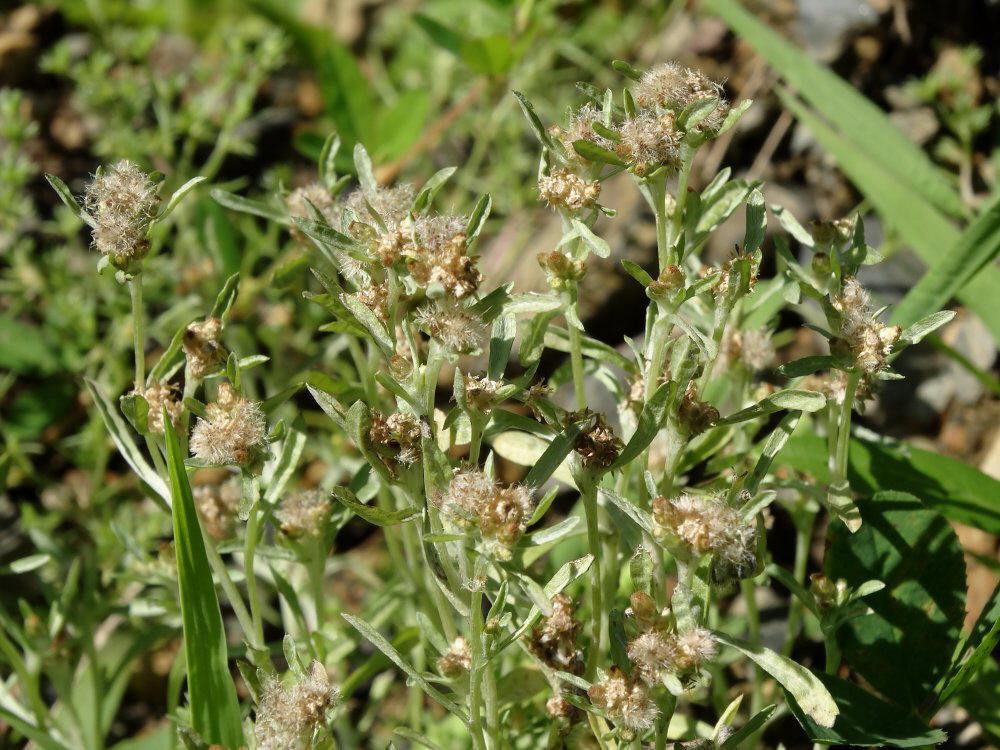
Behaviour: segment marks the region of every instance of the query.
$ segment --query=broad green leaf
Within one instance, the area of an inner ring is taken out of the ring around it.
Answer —
[[[921,196],[939,209],[957,217],[964,216],[964,208],[955,190],[943,172],[931,162],[925,153],[889,122],[885,114],[874,104],[834,73],[811,60],[808,56],[780,37],[746,10],[738,0],[706,0],[703,8],[720,16],[741,38],[747,42],[818,110],[843,133],[850,135],[857,149],[870,159],[895,172],[898,178],[909,182]]]
[[[459,56],[472,70],[485,75],[500,75],[509,69],[515,60],[514,50],[510,38],[506,35],[498,33],[485,36],[462,39],[459,49]]]
[[[333,496],[343,505],[368,522],[381,527],[396,525],[409,519],[420,513],[420,508],[412,507],[392,512],[361,503],[347,487],[337,486],[332,489]]]
[[[757,646],[717,631],[712,631],[716,640],[740,651],[771,676],[794,698],[806,716],[821,727],[832,727],[839,713],[839,708],[830,693],[819,678],[807,668],[763,646]]]
[[[340,613],[342,617],[366,639],[407,675],[410,681],[418,686],[431,698],[468,725],[470,721],[465,710],[457,703],[432,685],[412,666],[405,661],[395,647],[367,622],[359,618],[346,613]]]
[[[177,437],[169,420],[164,418],[167,467],[170,477],[174,542],[187,671],[187,686],[192,726],[204,741],[232,748],[241,746],[243,742],[240,708],[228,666],[227,650],[221,614],[190,485]]]
[[[949,519],[974,526],[995,534],[1000,534],[1000,508],[995,500],[1000,494],[1000,482],[975,468],[955,459],[908,445],[852,439],[849,448],[849,482],[854,491],[869,495],[881,489],[892,489],[913,493],[926,505],[937,510]],[[821,484],[829,482],[827,443],[824,439],[814,435],[799,434],[792,437],[777,459],[778,463],[808,474]]]
[[[820,726],[804,713],[793,696],[787,695],[789,707],[811,741],[828,745],[842,745],[856,747],[883,747],[888,746],[905,748],[938,745],[948,738],[941,729],[931,729],[914,714],[899,706],[884,700],[849,682],[830,675],[817,675],[838,704],[840,712],[832,727]]]
[[[824,574],[832,580],[844,579],[853,588],[873,578],[884,581],[886,588],[865,598],[873,613],[850,619],[836,632],[845,658],[852,668],[885,697],[912,709],[922,706],[948,668],[957,643],[964,617],[965,565],[962,549],[952,528],[940,514],[924,506],[918,497],[898,491],[880,491],[859,505],[864,526],[852,535],[839,525],[831,526]]]

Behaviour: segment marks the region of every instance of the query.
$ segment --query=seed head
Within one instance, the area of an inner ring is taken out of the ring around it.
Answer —
[[[659,679],[661,674],[671,673],[675,672],[675,658],[676,646],[675,637],[670,633],[659,630],[653,630],[642,633],[628,644],[626,654],[633,664],[639,677],[649,684],[655,684]]]
[[[222,330],[222,321],[214,316],[204,320],[191,323],[186,329],[182,341],[182,347],[187,359],[187,373],[193,379],[198,380],[215,371],[225,360],[228,355],[219,338]]]
[[[444,515],[460,528],[468,529],[477,528],[485,543],[488,552],[500,560],[510,559],[512,547],[525,530],[533,509],[533,502],[530,490],[518,485],[502,487],[478,470],[467,469],[456,471],[446,491],[438,501]]]
[[[311,219],[313,215],[310,205],[316,209],[328,224],[334,225],[338,218],[338,208],[330,194],[329,190],[320,182],[313,182],[304,186],[297,188],[290,193],[286,200],[286,207],[290,217],[295,218]],[[292,231],[297,234],[297,229]]]
[[[425,432],[417,417],[399,411],[387,416],[373,411],[371,425],[368,433],[370,442],[376,450],[393,464],[411,466],[420,458],[421,440]]]
[[[391,232],[399,227],[408,218],[415,194],[413,186],[406,184],[402,184],[391,188],[379,188],[371,201],[366,201],[365,192],[359,189],[351,193],[345,201],[345,207],[351,210],[360,222],[379,234],[384,233],[378,222],[368,210],[368,204],[376,212],[387,230]]]
[[[752,330],[746,331],[732,330],[723,343],[723,354],[729,361],[740,361],[750,372],[756,372],[767,368],[774,360],[775,352],[767,333],[759,330]]]
[[[640,108],[659,108],[666,109],[678,114],[691,104],[697,101],[712,97],[719,97],[720,101],[711,114],[699,123],[698,129],[710,131],[718,130],[729,110],[729,105],[722,96],[723,92],[722,86],[706,77],[703,73],[680,65],[674,62],[668,62],[648,70],[642,77],[635,89],[635,101]]]
[[[613,464],[624,445],[604,419],[603,415],[598,413],[594,425],[588,430],[580,433],[574,444],[574,449],[581,457],[583,465],[588,468],[605,469]],[[576,421],[580,414],[571,414],[571,421]]]
[[[720,417],[718,410],[711,404],[700,400],[694,384],[690,384],[687,388],[681,402],[678,407],[678,421],[688,432],[692,436],[700,434],[718,421]]]
[[[468,671],[471,666],[471,652],[465,637],[457,636],[450,645],[448,652],[437,659],[436,666],[439,672],[445,676],[452,677]]]
[[[840,337],[853,356],[857,366],[865,375],[870,376],[884,369],[895,344],[901,334],[900,326],[883,326],[875,320],[868,294],[854,277],[844,280],[840,294],[833,299],[832,304],[841,314]]]
[[[248,465],[262,453],[267,443],[267,427],[265,415],[258,404],[242,399],[228,383],[221,383],[216,402],[207,405],[205,418],[199,418],[193,430],[190,444],[193,455],[212,464],[221,465],[231,464]]]
[[[552,170],[550,174],[541,176],[538,181],[539,197],[553,208],[566,210],[572,212],[578,212],[594,205],[600,194],[601,188],[600,183],[588,181],[569,171],[556,169]]]
[[[529,640],[529,647],[534,655],[551,668],[575,674],[582,674],[584,666],[582,652],[577,649],[576,643],[581,625],[573,616],[571,599],[561,593],[552,599],[552,614],[543,618],[541,625],[534,628]]]
[[[425,305],[418,310],[414,318],[419,327],[448,349],[456,353],[469,353],[479,348],[486,336],[486,326],[480,319],[452,298],[445,297]]]
[[[414,224],[412,235],[413,242],[404,246],[403,253],[406,257],[409,273],[416,283],[423,287],[437,284],[447,293],[458,300],[477,290],[482,277],[473,259],[466,254],[467,246],[464,217],[446,216],[420,217]]]
[[[499,388],[503,385],[502,381],[491,380],[487,377],[482,377],[471,375],[464,376],[465,399],[471,407],[479,411],[486,411],[492,408],[496,402],[496,394]]]
[[[703,628],[694,628],[675,636],[674,658],[675,668],[682,673],[688,673],[696,671],[704,664],[715,658],[717,651],[715,640],[710,631]]]
[[[87,188],[84,198],[85,207],[95,220],[97,225],[93,228],[93,242],[98,251],[107,256],[118,265],[145,256],[149,248],[146,232],[155,214],[157,185],[135,165],[128,161],[120,161],[108,169],[97,174]]]
[[[572,113],[566,128],[552,127],[552,133],[561,142],[570,157],[582,161],[588,161],[578,155],[573,146],[574,142],[580,140],[588,141],[604,148],[609,148],[613,146],[612,141],[594,131],[593,124],[602,122],[602,115],[592,103],[587,103]]]
[[[616,665],[603,680],[594,683],[588,690],[588,697],[593,705],[605,711],[615,723],[634,731],[645,731],[652,727],[658,713],[657,709],[649,694],[648,688],[641,681],[627,677]]]
[[[615,149],[618,154],[632,169],[637,175],[644,175],[663,165],[674,167],[679,163],[680,146],[683,136],[675,127],[673,114],[668,112],[661,115],[641,113],[623,122],[620,129],[621,139]]]
[[[229,538],[233,532],[235,515],[238,509],[242,493],[237,481],[228,481],[220,484],[200,485],[194,487],[193,492],[194,502],[206,532],[212,539],[218,540]]]
[[[325,493],[318,490],[295,491],[285,496],[274,513],[276,519],[279,523],[282,533],[292,538],[305,537],[320,537],[331,512],[332,506]]]
[[[148,405],[147,426],[150,432],[162,435],[164,431],[163,413],[165,409],[172,425],[176,427],[183,411],[183,406],[176,396],[176,388],[171,384],[160,381],[156,381],[142,392],[133,390],[131,394],[142,395]]]
[[[652,505],[654,521],[659,535],[670,533],[696,556],[711,553],[733,567],[740,576],[752,570],[756,561],[755,552],[756,528],[754,522],[743,519],[738,509],[728,506],[720,498],[683,494],[672,500],[657,496]]]
[[[255,734],[259,750],[307,750],[313,746],[312,734],[324,724],[326,711],[337,700],[337,691],[331,684],[325,669],[318,661],[312,661],[308,675],[300,681],[287,685],[273,677],[269,677],[264,684],[255,722]]]

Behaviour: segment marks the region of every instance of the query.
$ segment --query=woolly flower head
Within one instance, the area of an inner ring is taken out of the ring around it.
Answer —
[[[649,694],[649,690],[643,682],[627,676],[615,665],[604,679],[593,683],[587,692],[590,700],[593,705],[605,711],[612,721],[632,731],[641,732],[651,728],[659,712]]]
[[[573,617],[572,602],[566,595],[559,593],[552,600],[552,613],[543,619],[541,625],[534,628],[529,640],[529,647],[532,653],[551,668],[575,674],[582,674],[584,665],[582,653],[576,648],[576,642],[581,626],[580,622]]]
[[[510,559],[512,546],[524,532],[533,509],[533,503],[530,489],[516,485],[502,487],[479,470],[457,470],[439,501],[443,514],[457,526],[467,529],[477,528],[487,544],[488,551],[498,559]]]
[[[889,356],[901,333],[900,326],[884,326],[878,323],[871,308],[869,295],[854,277],[844,280],[840,294],[833,299],[832,304],[841,314],[840,336],[854,357],[857,367],[866,375],[872,375],[885,368]]]
[[[627,162],[636,174],[643,175],[653,171],[661,165],[674,166],[678,165],[682,135],[675,127],[673,114],[669,112],[660,115],[644,112],[624,121],[619,130],[621,138],[615,150],[622,159]]]
[[[230,464],[247,465],[260,455],[267,443],[267,426],[265,416],[259,404],[245,400],[226,382],[219,386],[217,401],[206,406],[206,417],[198,419],[192,433],[190,444],[193,455],[211,464],[221,465]]]
[[[595,132],[592,125],[603,122],[602,115],[592,103],[587,103],[571,113],[567,127],[564,129],[557,127],[552,128],[553,135],[561,142],[570,158],[586,161],[579,156],[573,147],[574,142],[580,140],[588,141],[604,148],[609,148],[614,145],[609,139]]]
[[[456,299],[466,297],[477,289],[482,279],[474,258],[466,254],[467,242],[465,231],[466,220],[462,217],[450,216],[419,217],[414,223],[412,236],[415,241],[403,247],[409,272],[414,281],[422,287],[437,286]]]
[[[221,484],[199,485],[194,487],[193,492],[194,502],[206,532],[213,540],[221,540],[229,537],[233,534],[234,521],[241,499],[241,490],[237,481],[228,481]]]
[[[717,649],[714,638],[709,630],[702,628],[694,628],[682,633],[674,633],[659,629],[643,632],[628,644],[626,653],[635,666],[636,674],[650,685],[658,683],[665,674],[691,675],[716,657]]]
[[[682,66],[674,62],[668,62],[648,70],[642,77],[635,89],[635,101],[638,106],[644,108],[660,108],[670,110],[678,114],[694,102],[712,97],[719,97],[719,103],[715,108],[697,127],[704,130],[714,131],[718,130],[729,111],[729,105],[722,96],[723,90],[721,85],[711,80],[699,71]]]
[[[447,297],[424,305],[416,313],[415,320],[419,327],[448,349],[456,353],[469,353],[479,348],[486,337],[486,325],[482,320],[468,309],[453,299]]]
[[[602,414],[593,413],[595,418],[593,426],[579,434],[574,443],[574,450],[579,454],[584,466],[588,468],[605,469],[613,464],[623,447],[623,443],[617,436]],[[576,418],[579,413],[570,416]]]
[[[547,175],[541,176],[538,181],[539,197],[553,208],[566,210],[574,213],[593,206],[599,197],[601,189],[600,183],[589,181],[567,170],[554,169]]]
[[[324,725],[326,712],[337,700],[337,691],[331,684],[325,668],[318,661],[312,661],[307,676],[290,684],[285,684],[273,677],[268,678],[264,685],[256,716],[254,731],[259,750],[307,750],[313,747],[313,733]]]
[[[375,211],[387,231],[395,230],[408,219],[409,213],[415,194],[414,187],[406,183],[394,187],[378,188],[369,201],[364,192],[359,189],[352,192],[345,201],[345,207],[353,212],[359,222],[367,225],[378,233],[382,233],[383,229],[367,207]]]
[[[182,341],[182,348],[185,354],[187,362],[187,372],[190,377],[196,380],[203,378],[217,369],[225,360],[227,356],[226,352],[220,341],[222,326],[221,319],[214,317],[210,317],[200,321],[192,322],[185,330]]]
[[[471,666],[471,652],[465,637],[457,636],[450,645],[448,651],[437,659],[436,666],[441,674],[451,677],[468,671]]]
[[[374,448],[389,461],[390,466],[397,464],[409,467],[419,459],[421,438],[430,435],[415,416],[400,412],[396,412],[387,416],[379,412],[373,412],[368,434],[369,441]]]
[[[767,333],[760,330],[739,331],[734,329],[726,338],[723,345],[723,354],[728,360],[741,362],[750,372],[756,372],[766,368],[774,361],[775,351]]]
[[[339,212],[329,190],[321,183],[315,181],[291,191],[286,200],[286,207],[290,217],[294,218],[313,219],[312,207],[316,209],[325,220],[332,225],[336,221]]]
[[[177,399],[176,388],[168,383],[157,381],[141,392],[133,390],[133,394],[142,395],[148,405],[147,425],[150,432],[162,435],[164,431],[163,412],[165,411],[172,425],[176,428],[183,410],[181,402]]]
[[[671,500],[660,496],[653,501],[653,516],[659,535],[670,533],[697,556],[710,553],[732,566],[739,575],[749,572],[755,564],[755,549],[756,528],[752,520],[744,519],[738,509],[728,506],[719,498],[683,494]]]
[[[144,256],[150,247],[145,234],[155,214],[157,185],[134,164],[128,161],[120,161],[108,169],[100,171],[88,186],[84,198],[84,206],[97,223],[93,230],[93,242],[98,251],[119,265]]]
[[[284,497],[274,513],[276,519],[280,525],[282,533],[293,538],[309,536],[314,537],[320,536],[332,509],[331,503],[323,492],[316,490],[304,490],[290,493]]]

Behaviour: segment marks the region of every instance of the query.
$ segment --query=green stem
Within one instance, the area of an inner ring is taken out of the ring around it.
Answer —
[[[488,416],[484,418],[484,416],[478,413],[469,413],[471,435],[468,461],[470,465],[474,466],[478,465],[481,449],[484,428],[488,420]]]
[[[657,255],[659,267],[661,273],[669,264],[669,244],[667,234],[668,225],[665,206],[666,190],[666,176],[664,175],[649,184],[649,190],[652,201],[655,220],[657,241]]]
[[[592,479],[588,478],[580,487],[586,517],[589,552],[595,557],[590,572],[591,584],[590,588],[592,617],[592,645],[586,667],[586,678],[591,681],[596,673],[597,659],[602,651],[604,618],[601,564],[601,548],[598,521],[596,487]]]
[[[804,508],[792,515],[796,528],[796,539],[793,575],[796,581],[804,585],[808,562],[809,548],[812,538],[812,531],[815,518],[815,513]],[[790,656],[797,634],[803,611],[803,604],[797,597],[793,596],[790,601],[785,637],[781,653],[786,656]]]
[[[824,630],[825,665],[825,672],[829,675],[836,675],[839,668],[841,655],[839,647],[836,642],[835,633],[833,630]]]
[[[576,410],[583,410],[586,406],[586,398],[584,390],[581,333],[579,329],[569,321],[567,321],[569,335],[570,353],[572,373],[576,406]]]
[[[844,400],[840,410],[837,438],[837,449],[830,486],[836,490],[846,489],[851,418],[854,398],[860,380],[860,376],[857,372],[849,374],[845,389]]]
[[[469,709],[473,742],[477,750],[486,750],[486,741],[482,725],[482,674],[485,664],[485,656],[483,646],[483,627],[482,610],[483,592],[482,588],[474,583],[470,598],[470,619],[471,663],[469,674],[470,683],[469,688]],[[479,564],[476,568],[478,573]]]
[[[677,703],[677,697],[670,693],[667,693],[660,703],[660,713],[655,724],[654,737],[654,743],[655,750],[665,750],[668,740],[668,730],[671,719]]]
[[[751,645],[755,647],[760,646],[760,624],[759,613],[755,597],[755,584],[753,579],[742,579],[740,583],[741,591],[747,610],[748,639]],[[753,680],[750,709],[751,716],[759,711],[762,701],[763,673],[757,665],[753,665]]]
[[[133,336],[135,367],[135,390],[140,393],[144,390],[145,374],[144,331],[144,319],[142,293],[141,274],[137,273],[128,280],[131,300],[133,324]]]
[[[264,647],[263,640],[258,640],[253,625],[252,619],[238,590],[233,583],[225,564],[218,552],[212,539],[203,533],[203,539],[209,563],[212,570],[228,600],[250,646],[258,651]]]
[[[252,627],[255,639],[259,644],[264,642],[262,623],[254,564],[255,552],[258,542],[260,527],[260,516],[258,503],[254,502],[250,508],[245,534],[244,547],[244,573]]]
[[[680,259],[678,251],[682,234],[681,230],[687,196],[687,188],[694,155],[694,151],[689,145],[683,144],[681,155],[681,163],[678,175],[677,192],[674,207],[671,218],[670,246],[668,256],[669,264],[678,264]]]

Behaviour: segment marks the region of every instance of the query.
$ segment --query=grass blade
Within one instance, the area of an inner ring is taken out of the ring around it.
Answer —
[[[243,745],[240,708],[229,669],[221,614],[189,481],[178,441],[169,419],[164,418],[165,438],[172,504],[172,517],[180,603],[182,617],[190,711],[192,725],[204,741],[234,748]]]
[[[812,107],[834,124],[841,133],[848,134],[859,149],[898,179],[906,181],[927,202],[951,216],[963,217],[966,211],[957,193],[944,173],[932,163],[922,150],[911,142],[889,122],[886,116],[878,107],[831,71],[817,63],[755,18],[736,0],[705,0],[704,7],[722,18],[733,31],[753,46],[757,52],[791,84],[797,88]]]

